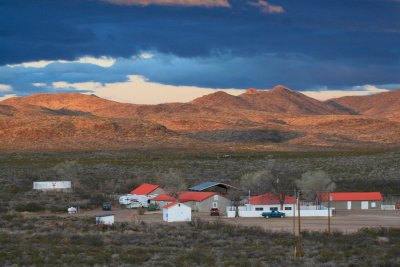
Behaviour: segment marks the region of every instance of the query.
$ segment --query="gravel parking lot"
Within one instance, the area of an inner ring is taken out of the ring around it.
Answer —
[[[331,219],[331,231],[340,231],[344,233],[349,233],[354,232],[364,227],[393,227],[400,228],[400,210],[392,211],[385,211],[379,210],[375,211],[369,210],[349,211],[338,211]],[[192,213],[193,219],[199,219],[209,221],[220,220],[227,223],[249,226],[258,226],[273,231],[280,231],[293,232],[293,217],[282,218],[271,218],[267,219],[263,218],[228,218],[224,216],[211,216],[207,213]],[[101,209],[88,211],[83,211],[76,214],[62,216],[77,216],[81,217],[94,216],[98,214],[110,213],[115,215],[115,222],[135,222],[158,223],[162,223],[162,211],[152,212],[147,212],[143,215],[138,215],[137,211],[133,209],[120,209],[116,208],[111,211],[102,211]],[[305,217],[301,219],[301,229],[312,231],[327,231],[328,227],[328,217]],[[296,230],[297,228],[297,217],[296,219]]]

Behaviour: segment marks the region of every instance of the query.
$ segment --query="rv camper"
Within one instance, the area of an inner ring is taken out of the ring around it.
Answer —
[[[129,195],[124,195],[119,198],[119,201],[120,205],[124,206],[127,208],[131,208],[148,207],[150,201],[148,200],[155,197],[157,195],[143,195],[127,194]]]

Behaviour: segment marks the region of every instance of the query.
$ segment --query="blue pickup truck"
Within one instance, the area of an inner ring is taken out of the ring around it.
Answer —
[[[283,218],[285,217],[285,213],[275,210],[267,212],[261,212],[263,213],[261,215],[265,218],[271,218],[275,217],[279,218]]]

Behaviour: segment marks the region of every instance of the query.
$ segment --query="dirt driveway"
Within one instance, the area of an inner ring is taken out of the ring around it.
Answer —
[[[331,227],[332,231],[340,231],[344,233],[349,233],[354,232],[364,227],[393,227],[400,228],[400,211],[383,211],[379,210],[375,211],[363,211],[338,211],[335,216],[331,217]],[[227,223],[248,226],[258,226],[273,231],[280,231],[293,232],[293,218],[289,217],[281,219],[279,218],[272,218],[268,219],[262,218],[228,218],[224,216],[217,217],[211,216],[207,213],[193,213],[193,219],[197,218],[208,221],[220,220]],[[137,211],[132,209],[117,209],[107,212],[100,210],[83,211],[76,214],[62,216],[74,216],[83,217],[94,216],[98,214],[110,213],[115,215],[115,222],[138,222],[142,221],[148,223],[166,223],[162,221],[162,212],[147,212],[143,215],[138,215]],[[313,231],[327,231],[328,227],[328,217],[303,217],[301,220],[301,229]],[[297,217],[296,219],[296,230],[297,228]]]

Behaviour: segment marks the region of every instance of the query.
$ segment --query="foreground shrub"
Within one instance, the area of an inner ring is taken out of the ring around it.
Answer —
[[[149,211],[155,211],[159,209],[159,206],[157,204],[153,203],[149,204],[149,205],[147,209]]]
[[[33,202],[29,202],[31,203],[24,204],[20,204],[16,206],[16,211],[21,212],[38,212],[43,211],[46,209],[41,205],[40,204]]]
[[[138,215],[144,215],[146,211],[147,210],[143,207],[141,207],[137,209]]]

